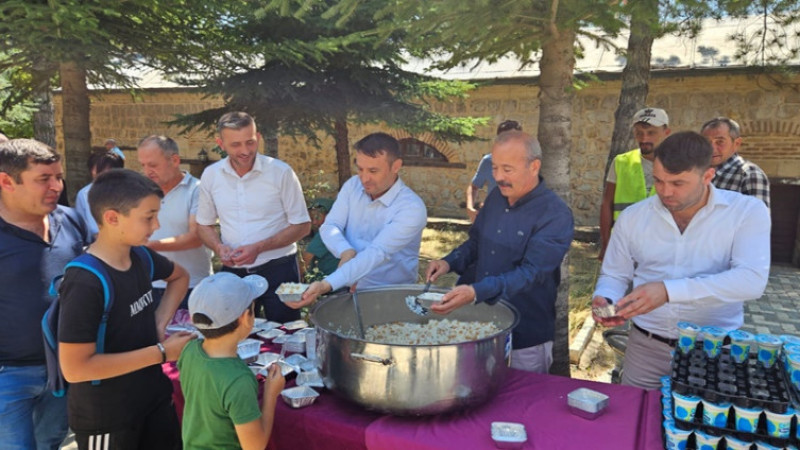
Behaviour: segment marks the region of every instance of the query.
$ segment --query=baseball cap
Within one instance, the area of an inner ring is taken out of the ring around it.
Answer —
[[[212,320],[212,324],[193,324],[199,329],[216,329],[232,323],[249,307],[253,300],[263,294],[268,289],[268,281],[260,275],[249,275],[243,278],[228,272],[220,272],[205,278],[193,289],[188,300],[190,316],[200,312]]]
[[[655,108],[645,108],[638,111],[633,117],[633,124],[640,123],[640,122],[649,124],[655,126],[661,126],[668,125],[669,121],[667,113],[663,109]]]
[[[326,198],[317,198],[309,207],[309,209],[319,208],[323,210],[327,215],[330,211],[334,202],[332,199]]]

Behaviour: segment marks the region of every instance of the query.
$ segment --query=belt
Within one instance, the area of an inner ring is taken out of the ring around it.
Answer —
[[[678,339],[673,339],[664,337],[654,333],[648,331],[642,328],[635,323],[631,322],[633,327],[640,332],[649,338],[654,339],[658,341],[666,344],[671,347],[675,347],[678,343]]]
[[[251,267],[245,268],[237,268],[225,266],[226,271],[238,274],[254,274],[262,271],[268,269],[276,267],[286,263],[290,261],[296,261],[296,253],[271,260],[264,263],[258,266]]]

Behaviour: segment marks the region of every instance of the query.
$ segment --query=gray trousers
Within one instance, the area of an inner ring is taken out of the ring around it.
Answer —
[[[547,374],[553,361],[552,353],[553,341],[549,341],[542,344],[526,348],[511,351],[511,367],[517,369],[531,372]]]
[[[623,371],[621,384],[634,386],[646,389],[657,389],[661,387],[660,377],[671,374],[671,352],[673,348],[666,344],[655,339],[648,337],[635,328],[631,326],[623,363]]]

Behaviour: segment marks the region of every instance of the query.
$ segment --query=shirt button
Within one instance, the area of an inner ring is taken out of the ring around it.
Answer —
[[[485,272],[485,276],[488,276],[490,274],[487,272]]]
[[[495,251],[493,250],[492,249],[490,253],[493,255],[495,254]]]
[[[502,230],[500,229],[498,229],[497,232],[499,234],[501,234]]]
[[[508,213],[509,211],[508,207],[507,209],[506,207],[505,212]]]

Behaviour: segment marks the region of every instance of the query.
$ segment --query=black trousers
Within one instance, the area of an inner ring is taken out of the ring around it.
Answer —
[[[272,321],[283,323],[300,319],[300,311],[287,307],[274,292],[283,282],[299,282],[299,270],[296,253],[269,261],[259,266],[248,268],[234,268],[223,266],[222,271],[233,273],[241,277],[256,274],[266,278],[269,284],[267,291],[255,300],[256,304],[256,315]]]

